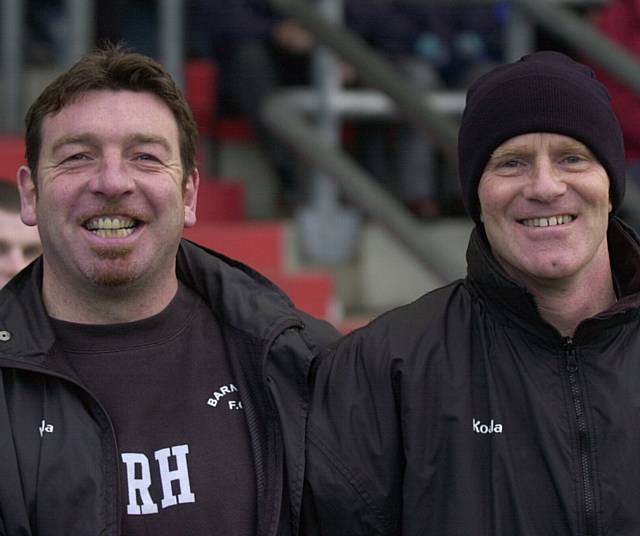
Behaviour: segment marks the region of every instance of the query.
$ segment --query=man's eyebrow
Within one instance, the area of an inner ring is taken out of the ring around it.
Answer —
[[[506,157],[522,157],[528,155],[532,153],[532,149],[526,146],[522,145],[514,145],[516,146],[504,147],[499,147],[494,151],[491,154],[489,159],[491,160],[498,159]]]
[[[587,153],[591,154],[591,150],[584,144],[577,141],[568,141],[560,145],[559,145],[557,150],[560,152],[576,152]]]
[[[498,147],[490,156],[490,160],[508,157],[523,157],[534,153],[536,150],[526,145],[514,145],[507,147]],[[566,140],[551,147],[551,151],[558,153],[576,152],[591,153],[590,149],[581,142],[572,140]]]
[[[54,153],[66,145],[77,144],[82,144],[94,146],[100,145],[96,136],[91,133],[82,133],[80,134],[72,134],[64,136],[55,142],[52,146],[52,153]],[[125,138],[125,145],[154,144],[162,146],[164,150],[171,151],[171,145],[167,139],[163,136],[150,134],[133,134]]]
[[[80,144],[95,145],[96,143],[95,137],[90,132],[85,134],[73,134],[64,136],[53,143],[52,147],[51,152],[54,153],[61,149],[63,146],[73,144]]]
[[[124,139],[127,145],[150,144],[161,145],[166,151],[171,151],[171,145],[167,139],[163,136],[159,135],[147,134],[133,134]]]

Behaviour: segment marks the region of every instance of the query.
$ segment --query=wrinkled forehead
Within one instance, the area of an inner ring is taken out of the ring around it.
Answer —
[[[54,150],[59,146],[67,142],[85,142],[91,144],[112,140],[130,143],[131,140],[161,142],[175,152],[179,152],[180,143],[178,126],[174,114],[166,104],[156,95],[146,92],[136,92],[125,90],[92,90],[85,93],[59,110],[45,116],[41,129],[41,144],[40,153]]]
[[[595,158],[594,154],[588,146],[582,142],[572,137],[566,135],[548,132],[533,132],[515,136],[508,139],[496,147],[490,156],[490,160],[509,154],[535,154],[541,151],[587,154]]]

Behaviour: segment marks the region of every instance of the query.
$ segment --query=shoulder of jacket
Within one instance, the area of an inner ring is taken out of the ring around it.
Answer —
[[[295,310],[304,324],[303,335],[310,337],[314,343],[320,346],[325,346],[340,338],[341,334],[332,324],[327,321],[320,319],[300,310]]]
[[[427,293],[411,303],[398,307],[381,315],[365,326],[354,331],[341,339],[336,346],[336,351],[340,353],[346,352],[383,353],[389,356],[405,356],[414,353],[416,346],[431,341],[436,341],[441,338],[443,329],[450,322],[455,321],[456,325],[461,325],[462,321],[471,305],[471,299],[462,279]]]
[[[423,331],[439,321],[446,318],[450,313],[452,308],[464,308],[471,303],[470,295],[463,280],[457,280],[447,285],[437,288],[426,293],[412,302],[393,309],[383,314],[371,323],[379,324],[382,329],[405,327],[409,330]]]

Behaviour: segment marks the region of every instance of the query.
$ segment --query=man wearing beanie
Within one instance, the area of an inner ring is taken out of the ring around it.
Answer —
[[[337,535],[468,536],[638,536],[640,530],[640,245],[634,233],[615,216],[624,196],[624,155],[621,131],[607,93],[588,68],[557,52],[539,52],[499,67],[478,79],[469,90],[459,135],[459,169],[467,210],[476,223],[468,244],[468,276],[386,314],[343,339],[314,364],[314,386],[307,432],[306,492],[303,502],[307,534]]]

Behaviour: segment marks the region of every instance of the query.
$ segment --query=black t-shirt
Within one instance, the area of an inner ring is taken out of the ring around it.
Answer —
[[[52,320],[59,347],[92,394],[99,400],[110,416],[115,428],[121,467],[123,535],[247,535],[256,533],[256,488],[253,461],[241,397],[229,366],[218,321],[203,300],[181,283],[176,296],[165,310],[155,316],[131,323],[108,325],[88,325]]]

